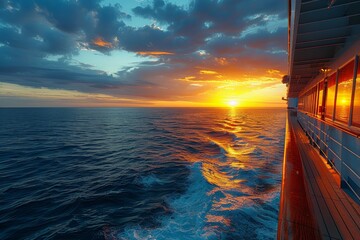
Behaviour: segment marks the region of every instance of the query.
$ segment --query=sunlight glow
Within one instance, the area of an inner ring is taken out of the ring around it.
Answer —
[[[347,105],[348,104],[348,100],[346,98],[342,98],[340,102],[342,105]]]
[[[228,101],[228,105],[231,107],[235,107],[238,106],[238,101],[237,101],[233,99]]]

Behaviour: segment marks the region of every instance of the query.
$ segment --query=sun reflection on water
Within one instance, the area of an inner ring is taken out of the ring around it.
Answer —
[[[196,113],[175,116],[181,125],[168,126],[169,122],[164,125],[163,131],[171,133],[176,132],[176,137],[182,139],[181,143],[173,151],[173,158],[182,159],[190,163],[192,175],[188,192],[170,204],[175,215],[170,225],[165,225],[166,229],[174,224],[185,232],[191,227],[195,227],[197,236],[202,236],[198,239],[223,239],[223,232],[233,232],[237,234],[235,239],[240,239],[239,229],[247,221],[252,221],[254,235],[258,229],[266,229],[266,231],[276,231],[276,225],[265,226],[261,225],[273,221],[277,222],[277,213],[274,209],[268,210],[268,204],[276,203],[280,191],[282,148],[281,148],[283,132],[274,126],[282,124],[282,117],[272,117],[273,121],[268,120],[275,112],[271,110],[260,111],[235,108],[229,108],[220,110],[208,110],[212,112],[203,115]],[[259,219],[260,223],[256,223],[256,214],[263,214],[267,219]],[[178,223],[178,219],[190,223],[185,226]]]

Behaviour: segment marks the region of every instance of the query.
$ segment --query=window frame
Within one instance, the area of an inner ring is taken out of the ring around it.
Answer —
[[[355,59],[351,59],[340,67],[337,71],[336,89],[335,98],[334,109],[333,120],[340,123],[345,124],[350,126],[349,121],[350,123],[352,118],[351,111],[351,104],[353,96],[354,79],[355,69]],[[337,100],[339,93],[339,85],[344,82],[348,81],[349,79],[351,83],[350,100],[348,107],[349,107],[347,114],[347,119],[342,121],[336,113],[338,109],[338,98]],[[348,68],[352,68],[352,75],[351,73],[352,78],[347,79],[346,77],[342,78],[342,71],[346,71],[347,69]]]
[[[337,82],[338,73],[337,69],[334,73],[327,77],[326,78],[326,92],[325,107],[325,111],[324,115],[326,119],[328,119],[332,121],[334,121],[335,111],[336,102]],[[328,80],[333,80],[330,82],[334,82],[334,84],[330,86],[332,87],[335,86],[334,90],[333,103],[333,107],[331,115],[328,115],[327,113],[328,108],[327,104],[329,95],[329,85],[330,81]],[[333,77],[334,79],[334,80],[332,79]]]
[[[353,120],[353,116],[355,104],[356,88],[357,81],[358,81],[360,85],[360,77],[358,80],[357,76],[360,76],[360,59],[359,55],[356,55],[355,58],[354,65],[354,69],[353,84],[351,101],[350,106],[350,115],[349,119],[348,126],[352,128],[353,127],[360,129],[360,121],[358,122],[354,122]],[[358,94],[359,96],[360,99],[360,90]]]

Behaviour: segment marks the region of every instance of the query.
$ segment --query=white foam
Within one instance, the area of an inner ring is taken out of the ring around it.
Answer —
[[[240,224],[251,224],[238,219],[233,219],[241,211],[246,214],[252,216],[259,216],[255,218],[263,225],[260,227],[254,226],[254,231],[259,239],[274,238],[274,232],[276,232],[276,223],[273,218],[277,219],[277,213],[262,208],[257,209],[252,198],[241,192],[241,189],[222,189],[207,182],[203,174],[203,164],[199,161],[190,166],[191,172],[189,180],[190,184],[186,193],[177,198],[170,199],[166,200],[173,213],[169,216],[165,216],[157,220],[161,223],[160,227],[151,229],[138,226],[132,226],[127,228],[122,232],[118,234],[118,239],[129,239],[146,240],[155,239],[159,240],[164,239],[223,239],[228,232],[241,231],[233,228]],[[266,203],[277,207],[278,201],[277,193],[270,193],[265,196],[259,196],[271,200]],[[146,184],[159,182],[152,176],[144,178]]]
[[[146,187],[151,187],[155,185],[161,185],[165,184],[165,181],[160,179],[155,175],[153,174],[148,174],[150,175],[143,176],[136,180],[140,183],[140,184]]]
[[[119,234],[119,239],[211,239],[215,239],[216,234],[212,233],[205,229],[206,221],[206,215],[211,207],[211,201],[207,193],[211,191],[214,188],[203,177],[201,172],[202,164],[198,162],[191,165],[190,186],[186,193],[178,198],[170,199],[167,201],[172,209],[173,213],[171,216],[167,216],[159,219],[162,223],[161,227],[153,229],[145,229],[138,226],[133,228],[128,228],[123,232]]]

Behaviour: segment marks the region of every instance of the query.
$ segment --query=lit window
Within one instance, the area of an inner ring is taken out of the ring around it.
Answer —
[[[359,61],[357,69],[356,86],[354,101],[353,116],[353,120],[352,118],[353,125],[360,127],[360,61]]]
[[[353,80],[354,68],[354,61],[351,61],[344,67],[339,70],[338,83],[336,102],[335,119],[342,122],[347,123],[349,118],[350,108],[352,89]]]
[[[316,114],[316,89],[317,91],[316,87],[317,86],[313,87],[312,92],[312,108],[311,110],[312,114]]]
[[[328,76],[327,89],[326,105],[325,112],[325,116],[329,118],[332,118],[334,109],[335,91],[336,75],[336,73],[335,72],[334,74],[329,77]]]
[[[321,83],[320,81],[319,88],[317,102],[318,103],[317,106],[316,114],[319,116],[321,116],[323,109],[322,102],[323,98],[324,82],[322,81]]]

